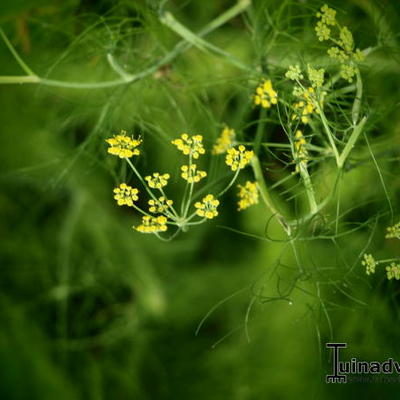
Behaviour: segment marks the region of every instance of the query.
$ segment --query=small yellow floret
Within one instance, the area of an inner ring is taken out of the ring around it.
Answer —
[[[117,200],[117,204],[120,206],[125,205],[132,207],[134,203],[134,202],[138,200],[138,193],[139,193],[138,189],[132,187],[125,184],[125,183],[121,183],[118,188],[113,189],[114,195],[114,199]]]
[[[157,200],[152,199],[148,201],[149,206],[149,211],[153,213],[162,213],[166,211],[173,205],[173,201],[168,199],[164,196],[160,196]]]
[[[264,108],[270,108],[271,106],[272,105],[277,104],[278,98],[278,93],[273,89],[271,80],[265,80],[256,88],[256,92],[254,96],[254,103],[255,105],[259,105]]]
[[[185,180],[190,183],[196,183],[200,181],[202,179],[208,175],[205,171],[197,170],[197,166],[196,164],[192,164],[189,166],[184,164],[181,168],[182,174],[181,172],[181,177]]]
[[[106,141],[110,146],[108,149],[108,153],[114,155],[118,156],[121,158],[129,158],[136,155],[136,156],[140,154],[140,150],[136,148],[140,145],[141,141],[140,139],[134,139],[126,135],[126,131],[121,131],[121,134],[115,135],[111,138],[107,139]]]
[[[209,219],[211,219],[217,216],[218,214],[217,208],[220,203],[212,194],[209,194],[203,198],[201,202],[196,202],[194,205],[197,210],[196,209],[196,214],[199,216]]]
[[[152,233],[165,232],[167,229],[167,218],[164,216],[160,216],[154,217],[146,215],[142,217],[142,224],[136,227],[134,227],[134,229],[142,233]]]
[[[160,189],[164,187],[168,184],[168,180],[171,176],[167,173],[163,174],[156,172],[151,175],[153,176],[147,176],[144,178],[147,182],[150,188]]]
[[[237,149],[235,148],[231,148],[227,150],[227,153],[225,161],[228,166],[230,166],[232,171],[236,171],[239,169],[243,169],[250,161],[254,154],[254,152],[252,151],[247,151],[245,147],[243,145],[239,145]]]
[[[256,182],[253,182],[247,181],[244,186],[240,185],[241,184],[237,185],[239,189],[238,195],[239,199],[238,204],[238,211],[244,210],[245,209],[253,205],[258,203],[258,198],[259,198],[257,185]]]
[[[191,156],[195,159],[199,158],[199,155],[205,154],[205,150],[202,143],[203,137],[200,135],[189,136],[188,134],[184,133],[181,137],[170,142],[175,145],[179,150],[183,152],[183,154]]]
[[[225,153],[228,149],[232,147],[235,137],[235,132],[234,130],[227,127],[225,127],[222,132],[220,136],[213,147],[212,154],[216,155]]]

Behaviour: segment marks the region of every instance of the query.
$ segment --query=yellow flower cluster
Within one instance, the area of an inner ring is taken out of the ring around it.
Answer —
[[[229,128],[230,127],[225,127],[222,132],[220,136],[213,147],[212,154],[216,155],[225,153],[228,149],[232,147],[235,139],[235,132],[234,130]]]
[[[371,254],[364,254],[363,257],[361,264],[366,267],[366,274],[368,275],[373,274],[375,273],[376,263],[376,262],[374,258]]]
[[[117,204],[120,206],[125,205],[132,207],[134,202],[138,200],[138,193],[139,193],[138,189],[134,188],[131,187],[124,183],[121,183],[118,188],[113,189],[114,195],[114,199],[117,200]]]
[[[391,238],[395,238],[400,239],[400,222],[392,226],[387,228],[387,233],[385,237],[389,239]]]
[[[258,203],[258,198],[259,198],[257,185],[256,182],[253,182],[247,181],[244,186],[240,185],[241,184],[237,185],[239,189],[238,195],[239,199],[238,204],[238,211],[244,210],[245,209],[253,205]]]
[[[212,194],[209,194],[203,198],[201,202],[196,202],[194,205],[197,210],[196,209],[196,214],[199,216],[204,217],[208,219],[211,219],[217,216],[218,214],[217,208],[220,203]]]
[[[393,279],[400,280],[400,264],[396,264],[393,262],[388,266],[386,266],[387,278],[389,280]]]
[[[292,120],[296,120],[296,119],[300,118],[303,124],[307,124],[309,121],[309,117],[315,110],[314,88],[310,87],[308,89],[304,90],[297,94],[301,97],[301,100],[293,105],[295,112],[292,116]]]
[[[149,211],[152,213],[162,213],[166,211],[173,205],[173,201],[168,199],[164,196],[160,196],[157,200],[152,199],[148,201],[149,206]]]
[[[121,134],[115,135],[111,138],[107,139],[106,141],[110,146],[108,149],[108,153],[114,155],[118,156],[121,158],[129,158],[133,156],[136,156],[140,154],[140,150],[136,148],[140,145],[141,141],[140,139],[133,139],[126,135],[126,131],[121,131]]]
[[[332,58],[338,60],[341,64],[341,76],[348,81],[352,82],[357,70],[355,63],[363,60],[364,56],[362,52],[358,49],[354,49],[354,42],[352,34],[346,26],[341,27],[336,20],[336,11],[324,5],[316,15],[320,19],[317,23],[315,29],[317,36],[320,41],[331,40],[335,45],[328,49],[328,55]],[[336,27],[337,34],[333,35],[330,27]]]
[[[181,168],[182,174],[181,172],[181,177],[185,180],[190,183],[196,183],[200,181],[200,180],[208,175],[205,171],[198,170],[196,164],[192,164],[189,166],[184,164]]]
[[[189,136],[189,135],[185,133],[180,136],[182,137],[171,141],[179,150],[183,152],[183,154],[192,156],[194,159],[198,159],[200,155],[204,154],[205,150],[202,143],[203,137],[200,135]]]
[[[239,145],[237,149],[233,148],[228,149],[225,161],[228,166],[230,166],[232,171],[236,171],[239,169],[243,169],[250,161],[254,154],[254,151],[247,151],[244,145]]]
[[[164,216],[158,216],[154,217],[147,215],[146,215],[142,217],[142,224],[133,228],[142,233],[154,233],[163,232],[167,231],[167,218]]]
[[[152,188],[156,189],[160,189],[164,187],[168,184],[168,180],[171,176],[167,173],[163,174],[156,172],[151,175],[153,176],[147,176],[144,178],[147,182],[149,187]]]
[[[266,80],[260,84],[256,89],[256,93],[254,96],[254,101],[255,105],[261,105],[261,107],[266,108],[270,108],[271,106],[272,105],[277,104],[278,99],[278,95],[276,91],[273,89],[271,80]]]
[[[296,172],[300,171],[299,163],[301,163],[305,166],[306,166],[309,158],[308,156],[308,152],[305,146],[306,146],[306,139],[305,139],[301,130],[297,130],[295,134],[295,138],[294,143],[296,158],[297,156]]]

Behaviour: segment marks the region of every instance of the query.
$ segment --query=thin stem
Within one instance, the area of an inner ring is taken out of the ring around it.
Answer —
[[[148,187],[148,186],[140,174],[132,163],[129,158],[125,158],[125,159],[133,171],[140,181],[144,187],[145,189],[152,198],[154,200],[158,203],[158,199]]]
[[[0,84],[31,83],[42,84],[48,86],[75,89],[101,89],[130,84],[153,74],[160,68],[169,63],[179,55],[192,47],[192,44],[184,40],[177,43],[173,49],[160,60],[148,68],[140,72],[121,79],[99,82],[90,83],[84,82],[66,82],[58,80],[47,79],[39,77],[27,66],[18,54],[2,30],[0,30],[0,34],[11,52],[21,67],[29,76],[16,76],[0,77]],[[250,0],[239,0],[235,5],[220,15],[204,27],[198,34],[199,37],[203,37],[216,29],[245,10],[251,4]]]
[[[236,180],[240,172],[240,169],[238,168],[235,173],[232,179],[229,183],[216,197],[218,198],[220,197],[230,189]]]
[[[279,222],[287,234],[290,236],[291,230],[290,226],[287,223],[285,219],[277,210],[269,194],[262,172],[260,163],[258,157],[254,155],[251,160],[251,164],[253,171],[257,184],[259,190],[262,198],[264,202],[267,207],[277,218]]]
[[[22,59],[1,28],[0,29],[0,35],[1,37],[12,54],[17,62],[27,75],[32,77],[36,77],[36,75]]]

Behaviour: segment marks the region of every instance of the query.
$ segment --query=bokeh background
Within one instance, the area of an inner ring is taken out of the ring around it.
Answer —
[[[400,384],[367,384],[325,385],[324,380],[331,367],[325,345],[328,340],[348,342],[344,356],[370,360],[400,359],[398,282],[387,282],[383,270],[368,278],[359,260],[366,249],[382,259],[400,256],[398,243],[384,240],[385,228],[398,218],[400,189],[399,46],[400,9],[398,1],[355,0],[330,2],[353,32],[359,48],[378,47],[363,65],[365,112],[371,116],[367,133],[375,161],[363,141],[344,175],[340,197],[340,232],[355,231],[335,237],[328,223],[320,238],[296,242],[297,258],[277,227],[268,225],[268,236],[277,240],[262,240],[270,215],[261,204],[238,214],[233,193],[226,194],[219,217],[166,243],[131,230],[138,217],[132,211],[114,205],[112,187],[131,176],[118,160],[106,154],[105,139],[123,129],[144,137],[144,152],[139,164],[143,171],[168,170],[177,184],[180,159],[169,141],[185,131],[203,133],[209,148],[225,123],[250,135],[257,113],[252,109],[250,95],[256,80],[221,57],[192,48],[155,73],[132,84],[94,90],[62,88],[36,84],[0,86],[0,184],[0,399],[211,399],[246,399],[351,398],[361,395],[371,398],[394,398]],[[119,78],[107,63],[106,55],[111,52],[130,73],[140,72],[165,55],[181,39],[159,21],[160,6],[195,33],[233,5],[235,1],[77,0],[1,0],[0,25],[26,63],[41,77],[71,82],[97,82]],[[286,67],[295,60],[324,60],[324,53],[313,32],[316,11],[323,3],[315,1],[254,0],[248,9],[208,35],[207,39],[258,70],[272,66],[282,80]],[[24,74],[2,41],[0,45],[0,76]],[[279,177],[279,164],[266,154],[266,178],[272,185]],[[325,211],[326,221],[334,221],[336,203]],[[301,264],[308,272],[299,277],[297,265]],[[285,196],[274,195],[284,209]],[[215,174],[223,166],[213,164]]]

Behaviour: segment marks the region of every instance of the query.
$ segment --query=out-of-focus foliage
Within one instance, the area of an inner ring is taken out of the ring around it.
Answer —
[[[323,3],[311,1],[253,0],[247,9],[208,35],[207,40],[253,68],[254,74],[245,72],[219,55],[193,46],[150,75],[133,83],[99,89],[77,89],[37,84],[1,85],[0,210],[0,399],[193,399],[340,398],[396,396],[398,386],[370,384],[325,385],[325,376],[331,369],[325,343],[331,340],[348,342],[347,356],[371,360],[400,359],[397,328],[399,317],[399,281],[387,281],[384,273],[367,276],[361,262],[365,251],[382,260],[400,256],[397,242],[384,239],[386,228],[400,220],[399,32],[400,16],[398,1],[351,0],[330,2],[353,32],[358,48],[375,48],[362,65],[366,113],[369,117],[369,127],[343,173],[338,200],[321,217],[333,224],[310,239],[292,243],[285,241],[278,224],[270,222],[271,214],[260,204],[238,213],[234,191],[225,195],[218,218],[195,228],[168,243],[134,232],[131,227],[139,221],[136,214],[114,204],[112,189],[131,174],[118,160],[107,155],[105,139],[123,129],[143,136],[143,153],[140,164],[143,171],[168,170],[175,181],[179,179],[180,160],[169,142],[184,132],[202,133],[209,151],[226,123],[253,138],[258,112],[251,105],[257,75],[273,70],[276,83],[283,83],[287,66],[312,59],[316,65],[330,66],[325,47],[314,37],[315,14]],[[77,0],[57,1],[1,0],[0,26],[30,68],[42,78],[67,82],[96,82],[120,79],[106,60],[111,52],[130,75],[150,67],[170,51],[180,38],[160,21],[160,12],[168,12],[195,33],[236,3],[228,0],[210,1],[103,1]],[[0,76],[24,75],[4,43],[0,42]],[[264,174],[271,187],[286,173],[280,160],[265,152]],[[319,197],[334,179],[327,165],[319,176]],[[292,207],[285,195],[292,181],[274,194],[282,210]],[[282,129],[268,131],[271,141],[284,141]],[[218,164],[210,176],[221,175]],[[245,172],[242,183],[252,174]],[[299,267],[308,271],[299,275]]]

